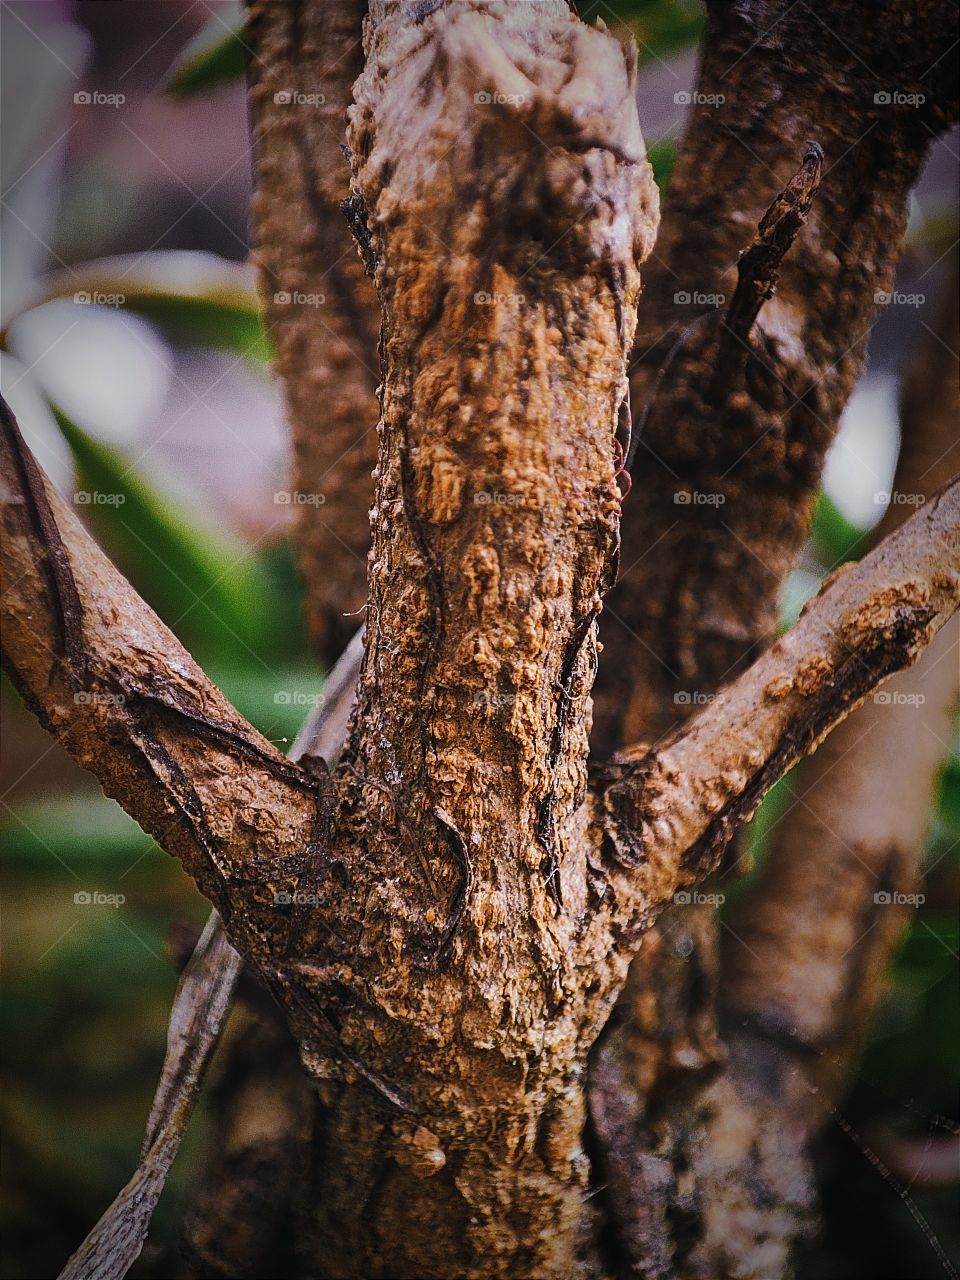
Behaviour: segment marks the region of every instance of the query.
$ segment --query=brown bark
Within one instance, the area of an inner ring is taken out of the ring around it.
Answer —
[[[779,837],[735,930],[743,945],[731,944],[725,969],[724,1002],[731,1011],[751,1021],[788,1026],[793,1040],[822,1054],[815,1080],[829,1096],[835,1094],[882,989],[888,957],[909,915],[903,897],[917,892],[920,862],[936,778],[947,753],[960,676],[957,620],[948,625],[913,670],[900,674],[850,718],[790,785],[796,800],[778,826]],[[905,381],[901,415],[903,440],[894,491],[911,502],[892,501],[878,532],[879,538],[899,526],[914,507],[930,500],[938,487],[960,471],[957,303],[954,289],[939,334],[930,334]]]
[[[944,0],[898,0],[878,14],[870,3],[835,0],[815,7],[782,0],[743,5],[712,3],[696,90],[703,102],[693,108],[667,196],[663,224],[647,279],[631,379],[636,445],[633,495],[624,505],[622,568],[601,628],[605,654],[597,684],[595,743],[604,750],[638,738],[653,739],[682,717],[674,695],[710,694],[735,673],[774,631],[776,594],[805,536],[824,456],[863,362],[879,290],[890,292],[906,221],[907,198],[932,139],[956,113],[955,74],[942,54],[953,38],[955,8]],[[823,179],[807,224],[783,261],[778,292],[761,309],[746,351],[731,337],[724,321],[737,284],[737,260],[772,197],[794,170],[810,138],[825,152]],[[716,392],[717,361],[740,348],[744,366]],[[877,103],[877,92],[924,95],[920,106]],[[676,302],[677,296],[725,297],[726,304]]]
[[[315,978],[316,996],[335,1008],[339,1033],[395,1095],[377,1110],[365,1090],[339,1089],[325,1129],[320,1237],[331,1275],[568,1274],[574,1258],[588,1176],[578,1072],[612,975],[603,975],[588,999],[568,953],[588,897],[582,839],[588,693],[594,658],[594,621],[616,549],[615,436],[638,288],[637,262],[653,241],[656,195],[637,125],[632,62],[612,39],[579,25],[562,3],[527,6],[469,4],[440,9],[421,23],[406,23],[398,5],[375,10],[350,130],[357,197],[363,201],[384,314],[384,379],[366,653],[353,732],[341,764],[337,843],[352,849],[338,930],[344,944]]]
[[[2,505],[4,591],[2,609],[4,666],[16,687],[43,724],[160,845],[179,860],[222,915],[233,939],[245,950],[259,951],[276,936],[277,914],[271,903],[277,882],[297,874],[306,840],[317,821],[319,786],[311,776],[285,759],[227,703],[174,637],[105,558],[34,461],[7,406],[2,401]]]
[[[804,537],[825,451],[862,362],[877,291],[890,289],[906,217],[906,198],[931,138],[956,111],[955,86],[940,57],[953,21],[949,5],[887,6],[881,23],[867,5],[795,6],[779,2],[748,6],[713,4],[697,87],[703,105],[693,108],[666,202],[663,225],[647,280],[631,379],[635,433],[634,497],[624,505],[623,567],[601,628],[605,650],[598,681],[594,744],[607,749],[631,737],[655,740],[716,692],[772,636],[777,593]],[[667,1276],[682,1270],[703,1229],[703,1201],[696,1197],[688,1150],[702,1138],[692,1103],[726,1058],[713,1013],[719,949],[715,904],[691,902],[668,910],[644,941],[623,996],[591,1065],[591,1109],[613,1231],[636,1275]],[[762,210],[811,137],[826,151],[823,181],[808,221],[784,260],[776,298],[764,303],[750,339],[730,333],[728,308],[741,273],[737,258]],[[760,1228],[788,1241],[803,1222],[809,1202],[808,1170],[772,1114],[729,1097],[730,1132],[763,1133],[775,1207]],[[739,1238],[744,1260],[738,1265],[733,1245],[717,1267],[760,1265],[759,1275],[776,1275],[785,1258]],[[924,110],[883,108],[873,97],[880,90],[925,94]],[[697,292],[725,296],[719,313],[673,300]]]
[[[342,205],[349,193],[345,115],[353,83],[363,68],[362,31],[365,0],[314,3],[309,0],[256,0],[250,4],[246,38],[252,50],[250,104],[255,156],[255,195],[251,207],[254,248],[277,373],[283,385],[291,430],[293,465],[290,494],[309,633],[318,655],[329,666],[358,625],[355,616],[366,600],[366,558],[370,542],[368,513],[373,489],[370,475],[376,459],[378,309]]]
[[[642,1275],[763,1278],[787,1273],[792,1242],[812,1225],[814,1193],[808,1141],[829,1116],[883,986],[888,958],[902,931],[905,909],[895,897],[914,893],[934,780],[946,750],[960,667],[954,618],[911,671],[898,676],[847,720],[799,773],[800,798],[778,829],[783,832],[744,913],[720,936],[715,904],[693,900],[668,911],[648,935],[591,1071],[591,1101],[622,1246]],[[907,374],[902,407],[903,441],[894,489],[916,501],[892,504],[876,535],[879,541],[960,468],[957,437],[956,298],[952,296]]]
[[[42,714],[155,831],[157,812],[179,816],[173,846],[222,909],[230,935],[281,1002],[320,1101],[309,1145],[297,1116],[300,1088],[264,1089],[259,1052],[229,1133],[243,1170],[267,1153],[260,1181],[309,1189],[316,1211],[297,1236],[302,1271],[329,1276],[607,1276],[645,1260],[612,1255],[591,1177],[604,1179],[618,1131],[593,1094],[587,1118],[587,1056],[616,999],[641,936],[681,885],[694,885],[715,868],[726,842],[773,782],[893,670],[912,661],[960,602],[960,484],[946,490],[861,564],[829,585],[790,633],[682,731],[649,750],[637,745],[587,784],[586,763],[598,618],[619,551],[618,465],[640,265],[656,228],[656,196],[637,123],[633,57],[602,31],[581,26],[562,3],[382,3],[374,5],[350,126],[356,228],[374,271],[383,311],[383,387],[365,654],[348,742],[332,783],[321,764],[299,769],[262,747],[84,538],[11,433],[7,615],[14,625],[7,658]],[[65,714],[62,703],[81,671],[106,693],[120,686],[133,701]],[[283,1212],[238,1194],[244,1233],[263,1216],[274,1240]],[[256,1241],[215,1241],[215,1267],[247,1265]],[[116,783],[148,739],[154,768],[136,787]],[[275,1105],[267,1132],[242,1133],[263,1100]],[[60,639],[58,655],[34,651],[44,629]],[[83,747],[95,729],[109,745],[94,759]],[[309,1175],[290,1161],[287,1145],[313,1157]],[[275,893],[291,886],[304,896],[283,911]],[[173,664],[161,694],[149,683],[164,662]]]

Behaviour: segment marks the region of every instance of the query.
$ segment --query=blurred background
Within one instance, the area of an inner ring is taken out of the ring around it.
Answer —
[[[2,388],[39,460],[125,573],[245,715],[283,750],[323,685],[307,650],[287,529],[290,508],[274,500],[287,478],[283,415],[247,258],[247,209],[251,179],[239,6],[214,0],[4,0],[0,5],[2,52]],[[134,1168],[163,1053],[167,1016],[188,941],[208,910],[185,876],[41,730],[4,679],[1,825],[5,898],[2,1275],[9,1278],[53,1277]],[[801,1280],[942,1276],[916,1215],[957,1255],[956,1185],[910,1186],[885,1178],[850,1132],[906,1142],[921,1151],[957,1123],[958,929],[954,906],[960,875],[960,762],[955,739],[931,822],[926,902],[916,911],[840,1125],[829,1124],[819,1147],[825,1228],[799,1259]],[[914,200],[897,292],[911,300],[884,308],[871,336],[871,367],[851,402],[830,459],[812,537],[783,597],[785,625],[833,565],[860,553],[890,489],[898,448],[897,384],[955,272],[957,134],[936,143]],[[667,183],[695,72],[702,13],[698,0],[621,0],[579,4],[581,14],[633,32],[641,48],[640,118],[660,184]],[[177,1232],[190,1168],[205,1138],[202,1106],[157,1211],[152,1237],[160,1248]],[[767,802],[750,829],[757,855],[785,808],[782,791]]]

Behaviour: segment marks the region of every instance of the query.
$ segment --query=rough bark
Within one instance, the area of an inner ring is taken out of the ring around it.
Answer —
[[[634,496],[624,504],[623,567],[600,628],[605,650],[598,681],[594,745],[606,750],[631,737],[655,741],[716,692],[772,635],[778,589],[805,534],[826,448],[861,365],[878,290],[889,291],[906,220],[906,198],[932,136],[957,112],[953,72],[937,59],[952,37],[949,5],[887,6],[881,23],[867,5],[794,6],[778,3],[712,6],[694,106],[665,205],[663,225],[648,275],[631,378],[635,431]],[[637,1275],[668,1276],[681,1269],[704,1227],[685,1146],[691,1101],[725,1061],[714,1006],[719,948],[715,902],[693,900],[670,909],[646,937],[620,1002],[591,1064],[591,1106],[612,1231]],[[765,302],[750,336],[731,333],[730,312],[752,226],[811,137],[826,151],[824,178],[808,221],[783,263],[777,296]],[[731,1116],[747,1114],[742,1131],[764,1134],[767,1166],[781,1170],[781,1234],[787,1238],[801,1225],[809,1201],[808,1172],[775,1119],[731,1099]],[[921,111],[874,102],[879,91],[925,94]],[[775,1260],[759,1253],[761,1273],[777,1274]],[[710,294],[723,300],[712,314]]]
[[[902,0],[885,6],[881,22],[870,3],[835,0],[815,7],[783,0],[736,4],[711,3],[695,104],[681,145],[647,279],[631,383],[637,437],[633,495],[624,505],[622,568],[600,631],[606,654],[597,682],[594,742],[602,750],[639,738],[654,739],[683,716],[674,696],[708,695],[733,675],[774,631],[777,592],[805,536],[824,456],[863,362],[879,292],[890,293],[907,217],[907,199],[932,138],[956,115],[955,69],[941,55],[954,37],[955,7],[944,0]],[[745,349],[729,332],[727,309],[735,294],[738,258],[772,197],[795,168],[810,138],[825,151],[823,179],[807,224],[783,261],[778,291],[761,309]],[[740,350],[743,365],[717,386],[718,358]],[[924,96],[920,105],[876,102],[877,93]]]
[[[588,895],[582,849],[570,848],[583,811],[588,693],[594,659],[594,622],[617,548],[615,436],[638,292],[637,263],[653,242],[657,198],[635,116],[633,62],[611,38],[578,24],[563,3],[528,6],[468,3],[407,22],[399,5],[375,8],[350,128],[357,201],[361,201],[383,309],[384,383],[365,659],[353,732],[341,764],[337,843],[352,850],[339,930],[344,946],[316,977],[317,998],[334,1008],[340,1037],[386,1081],[405,1083],[378,1111],[365,1090],[342,1089],[331,1103],[321,1158],[328,1171],[321,1200],[320,1247],[333,1275],[570,1274],[589,1171],[581,1143],[583,1100],[577,1078],[604,992],[585,995],[568,946]]]
[[[588,783],[586,763],[598,617],[619,553],[619,470],[625,433],[626,367],[643,258],[656,230],[656,196],[637,124],[633,54],[576,21],[563,3],[376,4],[366,31],[367,62],[351,115],[355,227],[374,271],[383,311],[383,381],[366,646],[355,715],[333,785],[320,765],[307,772],[249,745],[234,712],[217,702],[233,733],[187,716],[207,751],[190,762],[185,857],[203,887],[219,888],[209,866],[234,865],[254,927],[232,917],[226,927],[283,1006],[319,1098],[307,1182],[317,1210],[297,1238],[302,1270],[328,1276],[612,1276],[633,1260],[610,1255],[591,1175],[604,1116],[586,1105],[586,1057],[618,994],[641,934],[681,885],[694,884],[716,866],[726,841],[776,779],[894,669],[911,661],[960,601],[960,485],[945,491],[862,564],[828,586],[793,631],[681,732],[650,750],[637,745]],[[140,670],[142,634],[168,639],[77,531],[21,448],[7,463],[18,487],[4,517],[13,529],[13,663],[28,691],[70,743],[74,717],[59,718],[63,681],[94,669],[99,689],[116,687],[111,646],[123,646],[124,670]],[[291,1186],[283,1145],[302,1142],[296,1097],[284,1088],[268,1133],[235,1148],[245,1170],[267,1144],[263,1178]],[[239,756],[257,802],[284,783],[291,793],[266,851],[246,795],[223,797]],[[184,707],[166,701],[148,728],[186,772]],[[148,817],[170,805],[168,770],[120,796]],[[222,797],[231,848],[198,839],[205,796]],[[195,701],[217,699],[179,649],[167,655]],[[109,704],[96,724],[130,754],[127,708]],[[27,622],[59,635],[64,657],[31,655]],[[282,911],[275,891],[293,887],[300,897]],[[246,856],[251,823],[258,833],[252,872]],[[280,1222],[272,1204],[242,1210]],[[92,761],[111,785],[114,769]]]
[[[880,994],[891,950],[901,933],[906,912],[896,896],[914,893],[934,780],[946,750],[960,667],[956,618],[941,632],[914,670],[896,677],[844,723],[799,774],[800,798],[780,824],[781,835],[745,912],[720,936],[713,897],[695,895],[664,914],[645,942],[591,1071],[591,1107],[604,1148],[603,1162],[622,1248],[642,1276],[737,1277],[764,1279],[788,1273],[792,1243],[814,1224],[814,1191],[808,1142],[829,1116]],[[957,437],[956,298],[952,296],[907,375],[902,404],[903,441],[894,489],[916,501],[891,504],[876,534],[878,542],[960,468]]]
[[[725,966],[724,1004],[750,1021],[780,1022],[799,1043],[823,1053],[815,1080],[829,1096],[835,1094],[882,988],[888,956],[909,914],[901,899],[915,892],[936,777],[947,753],[960,673],[957,620],[948,625],[914,669],[893,679],[838,730],[790,785],[796,800],[779,824],[777,840],[758,883],[735,927],[742,944],[731,944]],[[879,538],[898,527],[915,506],[930,501],[939,486],[960,472],[957,304],[955,289],[940,334],[930,334],[904,383],[901,418],[903,438],[894,489],[911,503],[892,502],[878,531]]]
[[[7,406],[3,403],[0,447],[4,586],[2,610],[4,668],[42,723],[161,846],[178,859],[221,914],[234,940],[245,950],[261,951],[276,936],[277,914],[271,903],[277,884],[295,874],[317,819],[319,792],[315,778],[284,758],[228,704],[174,637],[105,558],[33,459]]]
[[[327,665],[333,662],[358,624],[354,615],[365,605],[372,467],[376,459],[378,311],[374,292],[341,205],[349,195],[345,113],[363,64],[362,29],[366,0],[316,3],[309,0],[256,0],[250,4],[246,38],[252,50],[250,104],[254,146],[255,193],[251,208],[254,248],[277,373],[284,389],[293,445],[293,472],[289,494],[309,632],[317,653]]]

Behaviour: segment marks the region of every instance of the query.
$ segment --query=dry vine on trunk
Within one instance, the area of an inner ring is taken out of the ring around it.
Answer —
[[[776,591],[801,543],[827,445],[858,371],[875,292],[892,280],[908,194],[929,140],[950,119],[949,87],[928,76],[924,112],[875,108],[873,78],[907,92],[934,62],[950,8],[934,0],[889,5],[879,25],[865,3],[821,5],[821,31],[809,10],[773,0],[713,6],[699,82],[705,95],[731,70],[732,115],[693,111],[644,298],[639,271],[658,237],[659,200],[637,118],[635,50],[579,20],[563,0],[374,0],[371,4],[254,0],[250,15],[258,255],[267,302],[333,271],[325,317],[277,304],[278,360],[296,442],[297,487],[333,496],[297,530],[312,629],[320,653],[335,651],[366,582],[363,655],[337,677],[350,724],[326,722],[287,760],[238,715],[101,553],[37,466],[8,411],[3,416],[4,664],[27,703],[66,747],[187,869],[216,911],[182,987],[141,1171],[69,1265],[69,1277],[121,1276],[134,1258],[243,963],[272,995],[296,1041],[305,1075],[275,1061],[277,1036],[232,1051],[238,1085],[220,1090],[225,1152],[194,1205],[191,1275],[263,1275],[282,1253],[285,1274],[336,1277],[781,1277],[809,1212],[809,1081],[776,1036],[785,1018],[813,1043],[835,1032],[826,1009],[798,998],[811,951],[788,936],[782,896],[806,902],[833,868],[793,846],[778,850],[743,925],[782,962],[720,975],[714,911],[691,914],[696,950],[684,966],[661,945],[662,916],[717,870],[728,844],[773,784],[890,676],[913,663],[960,604],[960,484],[940,465],[937,493],[858,564],[829,579],[792,629],[767,647]],[[873,972],[849,964],[829,929],[819,981],[838,985],[862,1022],[874,998]],[[305,122],[275,109],[276,87],[326,75],[328,109]],[[730,306],[677,326],[668,297],[678,281],[729,295]],[[277,1131],[244,1144],[232,1136],[268,1092],[277,1095]],[[906,824],[888,875],[908,884],[923,826]],[[380,308],[379,447],[368,493],[374,421],[375,288]],[[677,688],[715,692],[689,720],[675,722]],[[868,76],[844,39],[872,41]],[[945,676],[934,701],[945,716],[956,684]],[[725,506],[676,501],[697,492],[723,494]],[[593,681],[599,667],[597,720],[590,759]],[[888,929],[874,939],[878,963],[893,943]],[[638,322],[647,354],[630,363]],[[342,200],[360,252],[349,249]]]

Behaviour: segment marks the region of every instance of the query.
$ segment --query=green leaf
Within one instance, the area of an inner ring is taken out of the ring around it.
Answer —
[[[264,328],[253,268],[205,252],[168,250],[139,255],[123,255],[103,258],[76,265],[68,272],[51,275],[39,303],[62,297],[111,295],[122,299],[122,307],[153,321],[174,346],[204,345],[228,350],[255,360],[269,361],[271,352]]]
[[[846,561],[859,559],[869,547],[870,531],[861,529],[846,519],[826,493],[822,490],[817,501],[812,522],[811,533],[815,551],[819,559],[831,570]]]
[[[132,310],[155,323],[174,346],[206,346],[226,350],[267,364],[271,358],[271,351],[259,311],[253,308],[233,305],[202,298],[171,295],[131,297],[127,305]]]
[[[648,148],[647,157],[653,169],[655,180],[661,192],[665,191],[673,172],[677,151],[677,140],[675,136],[668,135],[651,144]]]
[[[266,650],[269,610],[264,608],[265,579],[259,563],[239,546],[200,526],[147,483],[123,454],[98,442],[53,405],[55,416],[74,456],[79,482],[77,502],[118,566],[177,635],[181,637],[201,662],[206,654],[248,663]]]
[[[165,84],[165,92],[174,99],[183,100],[244,78],[249,57],[249,51],[243,39],[244,17],[239,9],[225,20],[218,17],[211,20],[183,50],[171,69]]]
[[[577,7],[581,18],[591,24],[599,17],[609,24],[616,19],[628,25],[637,37],[641,65],[667,57],[689,47],[699,39],[706,23],[701,0],[581,0]]]

